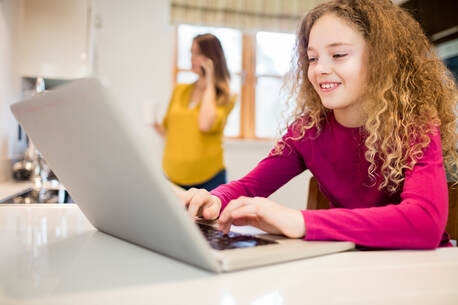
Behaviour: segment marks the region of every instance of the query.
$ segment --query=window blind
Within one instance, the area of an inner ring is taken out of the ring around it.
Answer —
[[[172,24],[186,24],[212,26],[227,27],[235,28],[243,30],[254,30],[284,32],[295,32],[299,22],[305,13],[323,0],[170,0],[170,20]]]

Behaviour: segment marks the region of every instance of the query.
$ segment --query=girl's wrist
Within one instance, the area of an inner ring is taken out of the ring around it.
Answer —
[[[294,209],[294,214],[291,219],[291,223],[292,225],[290,234],[292,235],[288,237],[297,238],[304,238],[304,237],[306,233],[306,225],[301,211],[295,210]]]

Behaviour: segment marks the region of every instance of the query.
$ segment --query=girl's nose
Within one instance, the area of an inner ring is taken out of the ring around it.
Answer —
[[[315,66],[315,70],[317,73],[324,74],[330,73],[331,69],[329,63],[324,59],[320,59],[316,62]]]

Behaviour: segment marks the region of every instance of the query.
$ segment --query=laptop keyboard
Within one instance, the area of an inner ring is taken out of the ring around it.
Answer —
[[[270,244],[274,244],[277,242],[264,239],[258,238],[254,236],[239,234],[241,233],[229,232],[227,235],[210,226],[205,224],[197,223],[201,231],[210,244],[211,247],[217,250],[221,250],[252,247],[265,245]]]

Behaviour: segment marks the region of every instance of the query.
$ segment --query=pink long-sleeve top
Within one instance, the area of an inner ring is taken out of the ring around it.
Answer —
[[[347,128],[339,124],[331,113],[317,138],[315,129],[310,129],[301,140],[292,140],[298,133],[297,128],[290,127],[282,139],[286,144],[281,154],[275,154],[274,150],[251,171],[241,179],[216,188],[211,193],[221,198],[223,210],[231,200],[243,196],[253,196],[267,197],[291,179],[308,168],[319,182],[321,191],[330,201],[331,210],[301,210],[306,227],[305,240],[322,240],[351,241],[362,247],[385,249],[430,249],[449,244],[449,238],[445,230],[448,213],[448,195],[447,182],[443,162],[439,131],[430,134],[431,142],[412,170],[405,171],[405,181],[401,190],[393,194],[380,190],[368,178],[368,163],[365,158],[364,136],[360,128]]]

